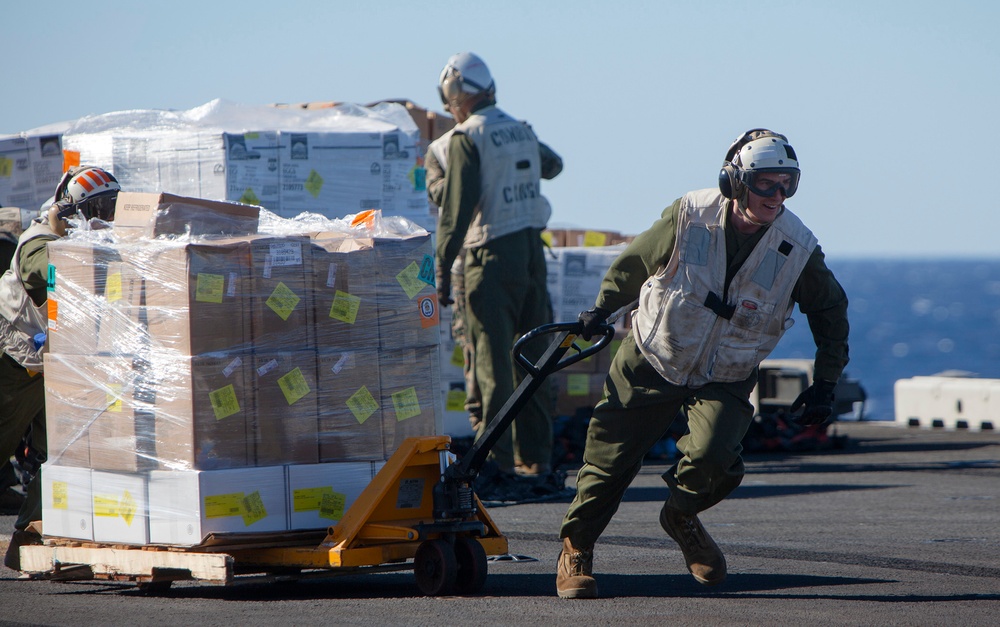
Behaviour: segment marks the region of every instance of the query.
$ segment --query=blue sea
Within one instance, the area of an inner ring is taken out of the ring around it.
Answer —
[[[1000,259],[940,260],[838,259],[828,255],[827,262],[848,294],[850,326],[850,360],[844,376],[859,380],[868,395],[863,418],[869,420],[894,420],[893,386],[896,380],[948,371],[962,371],[986,378],[1000,378]],[[796,310],[795,323],[772,354],[772,358],[814,358],[815,349],[805,317]]]

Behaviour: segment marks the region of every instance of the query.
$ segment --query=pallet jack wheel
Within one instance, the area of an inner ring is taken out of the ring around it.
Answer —
[[[458,574],[455,589],[458,594],[476,594],[482,590],[486,582],[488,566],[486,551],[476,539],[465,536],[457,536],[455,542],[454,549],[458,567]]]
[[[454,589],[458,575],[459,567],[455,551],[447,541],[440,539],[434,539],[422,543],[418,548],[414,557],[414,573],[418,587],[425,595],[434,596],[450,594]]]

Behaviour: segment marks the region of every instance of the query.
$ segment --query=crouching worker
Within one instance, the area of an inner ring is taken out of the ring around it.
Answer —
[[[100,168],[84,166],[72,169],[65,173],[57,187],[47,214],[35,220],[20,237],[10,267],[0,278],[0,346],[3,352],[0,362],[0,459],[9,459],[30,425],[33,447],[44,452],[46,448],[43,369],[43,356],[47,326],[48,243],[66,235],[72,218],[88,222],[92,219],[113,221],[116,200],[120,187],[114,176]],[[28,485],[26,498],[20,509],[12,537],[3,564],[13,570],[20,570],[20,546],[41,543],[41,479],[37,474]]]

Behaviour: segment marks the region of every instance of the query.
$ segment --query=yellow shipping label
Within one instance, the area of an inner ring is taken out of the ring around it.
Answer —
[[[410,387],[392,395],[392,399],[394,406],[397,421],[402,421],[416,416],[421,413],[421,409],[415,387]]]
[[[114,273],[107,276],[105,294],[106,302],[115,302],[122,299],[122,278],[121,273]]]
[[[233,493],[214,495],[206,495],[203,500],[204,507],[204,511],[206,518],[219,518],[243,515],[243,501],[246,493]]]
[[[95,494],[93,498],[94,512],[94,516],[105,517],[117,517],[119,514],[119,502],[116,497],[107,495]]]
[[[541,235],[542,240],[545,245],[551,248],[553,245],[553,234],[549,231],[543,231]]]
[[[346,502],[346,495],[334,492],[330,492],[323,495],[320,507],[319,517],[332,520],[339,520],[343,518]]]
[[[366,386],[362,386],[357,392],[347,399],[346,403],[348,407],[360,424],[364,424],[367,419],[379,409],[378,403],[369,391]]]
[[[446,411],[463,411],[465,407],[466,393],[462,390],[449,390],[446,397]]]
[[[329,317],[335,319],[351,324],[355,324],[360,307],[361,299],[343,291],[337,290],[330,310]]]
[[[216,390],[209,393],[209,398],[216,420],[221,420],[239,412],[240,408],[234,385],[230,384],[222,388]]]
[[[239,199],[238,202],[251,205],[260,206],[261,202],[258,196],[254,192],[251,188],[247,188]]]
[[[278,379],[279,386],[288,404],[292,405],[310,393],[311,390],[300,369],[296,368]]]
[[[324,179],[314,170],[312,170],[306,179],[304,186],[306,190],[315,198],[318,198],[324,183]]]
[[[450,364],[459,367],[464,367],[464,353],[461,345],[456,344],[452,352],[450,359]]]
[[[53,509],[66,510],[68,509],[68,484],[65,482],[53,481],[51,485],[52,507]]]
[[[332,486],[295,489],[293,492],[293,512],[319,511],[324,495],[333,493]]]
[[[131,526],[133,520],[137,509],[137,505],[133,496],[126,490],[123,494],[119,502],[119,514],[125,521],[127,526]]]
[[[414,261],[403,269],[400,273],[396,275],[396,279],[410,299],[414,298],[421,290],[429,285],[419,279],[420,271],[419,265]]]
[[[203,273],[199,273],[196,282],[195,300],[201,302],[222,303],[225,289],[225,277],[222,275]]]
[[[122,384],[109,384],[106,393],[106,406],[108,412],[117,413],[121,413],[123,404],[122,395]]]
[[[602,247],[606,245],[607,241],[607,236],[603,233],[592,231],[585,231],[583,241],[583,245],[586,247]]]
[[[14,160],[6,157],[0,157],[0,177],[5,178],[11,178],[14,166]]]
[[[256,491],[246,496],[242,501],[243,510],[243,519],[245,526],[249,526],[267,517],[267,512],[259,491]]]
[[[283,320],[287,320],[301,299],[289,288],[283,282],[279,282],[275,289],[267,300],[266,305],[274,311]]]
[[[585,396],[589,395],[590,391],[589,379],[591,375],[585,374],[569,374],[567,377],[567,396]]]

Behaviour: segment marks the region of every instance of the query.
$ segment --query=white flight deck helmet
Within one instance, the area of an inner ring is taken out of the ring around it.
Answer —
[[[473,53],[463,52],[450,57],[440,75],[438,89],[443,105],[449,106],[457,101],[461,100],[463,95],[473,95],[483,93],[487,93],[491,95],[495,94],[495,84],[488,68],[483,60]]]
[[[54,204],[60,207],[60,217],[65,217],[80,212],[86,219],[95,218],[108,221],[113,219],[117,195],[121,188],[116,178],[109,172],[102,168],[90,166],[73,167],[65,173],[57,186],[54,196]]]
[[[794,150],[785,136],[766,129],[753,129],[743,134],[734,141],[727,152],[719,177],[719,189],[726,198],[735,198],[744,201],[746,192],[752,190],[755,194],[766,197],[773,197],[781,187],[786,198],[791,197],[796,191],[800,176],[799,164]],[[790,179],[787,185],[772,185],[765,188],[757,184],[757,175],[765,172],[788,174]]]

